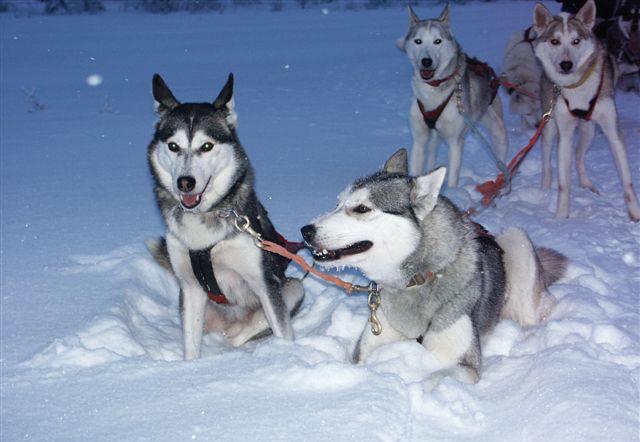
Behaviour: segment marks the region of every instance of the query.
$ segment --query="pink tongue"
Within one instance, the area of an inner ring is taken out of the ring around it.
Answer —
[[[195,195],[182,195],[182,201],[186,206],[191,207],[196,205],[198,201],[198,196],[197,194]]]

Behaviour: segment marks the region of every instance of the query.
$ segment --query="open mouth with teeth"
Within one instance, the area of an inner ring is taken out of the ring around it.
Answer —
[[[210,177],[205,185],[204,189],[200,193],[194,194],[190,194],[182,193],[180,196],[180,200],[183,207],[190,210],[193,209],[199,205],[201,201],[203,193],[205,192],[212,177]]]
[[[420,71],[420,75],[423,80],[430,80],[433,76],[435,72],[435,70],[427,69],[423,69],[421,70]]]
[[[310,249],[315,260],[320,261],[334,261],[344,257],[362,253],[370,249],[374,244],[370,241],[361,241],[343,248],[331,250],[325,249],[320,250],[308,245],[309,249]]]

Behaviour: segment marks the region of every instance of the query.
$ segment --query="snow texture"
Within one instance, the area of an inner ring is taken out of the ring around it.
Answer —
[[[376,170],[396,148],[409,145],[410,66],[393,42],[406,31],[406,12],[400,9],[357,12],[305,11],[151,15],[141,13],[19,18],[0,14],[2,58],[1,111],[2,172],[1,243],[1,440],[195,440],[415,441],[434,440],[533,441],[631,441],[639,438],[640,314],[640,226],[629,223],[616,170],[603,135],[597,134],[586,165],[602,195],[578,188],[575,172],[569,221],[554,218],[556,191],[540,189],[540,153],[535,150],[515,179],[513,191],[477,218],[493,233],[511,226],[524,227],[536,244],[556,248],[571,259],[568,275],[550,289],[558,302],[547,323],[525,329],[503,320],[483,345],[484,367],[477,385],[430,377],[429,356],[417,342],[403,342],[380,348],[365,366],[352,365],[348,359],[368,314],[364,296],[349,296],[310,277],[305,278],[306,301],[293,323],[297,339],[293,343],[271,337],[234,350],[219,335],[206,336],[201,360],[183,363],[176,283],[146,253],[143,239],[161,234],[163,227],[153,199],[145,154],[155,117],[150,89],[152,73],[161,72],[180,100],[213,100],[230,70],[235,74],[240,137],[256,167],[258,192],[280,232],[295,240],[300,226],[333,206],[337,193],[353,179]],[[530,24],[532,4],[525,2],[475,3],[452,7],[453,31],[467,52],[491,63],[499,71],[503,48],[511,33]],[[493,177],[497,171],[480,143],[470,136],[465,143],[461,187],[445,192],[464,208],[479,200],[473,185]],[[620,94],[617,98],[635,185],[640,185],[640,121],[638,96]],[[514,116],[507,116],[512,156],[531,136]],[[439,8],[418,9],[420,16],[438,16]],[[354,273],[342,272],[347,279],[366,282]],[[446,148],[440,147],[439,163],[446,164]]]

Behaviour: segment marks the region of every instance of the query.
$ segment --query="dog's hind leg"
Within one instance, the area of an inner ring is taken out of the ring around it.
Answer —
[[[611,151],[613,155],[621,180],[624,192],[624,199],[627,205],[629,217],[635,222],[640,221],[640,205],[636,194],[634,190],[628,160],[626,147],[617,126],[617,116],[615,106],[612,99],[608,99],[600,104],[605,110],[599,113],[597,121],[602,129],[609,142]]]
[[[237,347],[252,339],[264,337],[272,333],[263,308],[258,308],[243,321],[235,323],[225,330],[225,334],[232,345]],[[301,306],[304,296],[304,290],[300,280],[293,278],[288,278],[282,286],[281,293],[290,317],[294,316]]]
[[[579,138],[576,153],[576,163],[581,187],[586,188],[599,195],[598,189],[593,184],[587,175],[585,164],[585,160],[586,154],[592,143],[595,131],[595,123],[588,121],[581,121],[578,128]]]
[[[429,132],[435,132],[435,130],[429,130],[424,121],[416,101],[414,101],[410,109],[410,124],[413,142],[410,161],[410,175],[414,176],[418,176],[422,174],[424,169],[424,149],[428,139],[429,139]]]
[[[503,162],[505,161],[508,148],[507,134],[502,114],[502,105],[499,97],[496,97],[482,117],[481,121],[487,128],[491,136],[493,151],[497,159]]]

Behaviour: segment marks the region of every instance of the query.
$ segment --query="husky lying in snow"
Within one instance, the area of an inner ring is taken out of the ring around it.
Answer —
[[[499,83],[492,69],[487,65],[464,54],[453,36],[450,26],[448,5],[438,19],[420,20],[409,5],[410,24],[406,37],[397,42],[398,47],[406,53],[413,67],[412,85],[414,96],[410,110],[410,123],[413,140],[411,159],[411,175],[420,175],[424,170],[424,147],[428,146],[427,170],[432,170],[435,164],[437,147],[443,138],[449,146],[449,186],[457,186],[459,177],[464,139],[468,129],[463,112],[470,121],[483,123],[491,134],[496,157],[504,162],[507,151],[507,137],[502,115],[502,105],[500,99],[495,99]]]
[[[149,165],[154,179],[157,203],[167,226],[167,238],[148,243],[149,248],[158,261],[174,273],[180,286],[182,320],[184,339],[184,356],[187,360],[199,357],[203,331],[221,331],[235,347],[271,329],[276,336],[293,340],[290,317],[303,301],[303,289],[300,280],[285,278],[284,273],[289,261],[258,248],[249,234],[240,232],[234,226],[233,210],[247,217],[252,227],[267,240],[279,242],[279,238],[254,190],[254,174],[246,153],[240,144],[236,133],[237,117],[234,107],[232,74],[216,99],[211,103],[179,103],[160,76],[156,74],[153,79],[153,93],[159,118],[153,139],[148,148]]]
[[[557,217],[569,217],[569,193],[571,181],[571,160],[575,128],[579,130],[580,138],[576,152],[576,160],[581,186],[598,193],[595,187],[587,176],[584,164],[585,155],[592,142],[596,122],[607,138],[621,179],[629,216],[634,221],[640,221],[640,207],[632,182],[626,147],[617,127],[617,111],[614,99],[615,80],[617,76],[615,60],[595,37],[592,31],[595,22],[596,10],[594,1],[590,0],[574,15],[562,14],[554,17],[542,4],[537,4],[534,11],[534,29],[539,37],[533,42],[535,55],[541,62],[544,74],[541,82],[543,112],[549,109],[556,91],[558,95],[553,107],[553,122],[545,126],[542,136],[543,164],[543,187],[550,187],[552,179],[551,168],[551,145],[554,138],[559,134],[558,151],[558,192]]]
[[[495,239],[477,224],[463,217],[460,211],[440,193],[446,169],[440,168],[425,176],[409,177],[406,150],[400,150],[390,157],[381,171],[355,182],[342,193],[336,209],[302,228],[302,234],[318,263],[324,267],[347,266],[358,268],[369,278],[381,284],[381,301],[378,317],[382,325],[382,333],[375,337],[366,326],[355,348],[354,361],[364,361],[379,346],[401,340],[417,339],[455,376],[470,383],[478,380],[481,366],[480,338],[492,329],[501,317],[511,318],[523,325],[536,324],[550,312],[555,300],[545,289],[565,273],[566,261],[564,256],[550,249],[535,247],[523,231],[511,228]]]
[[[534,54],[532,42],[535,38],[535,31],[531,28],[516,32],[510,39],[506,47],[503,60],[503,76],[511,83],[515,84],[519,88],[506,88],[509,95],[509,109],[512,114],[520,115],[524,125],[531,129],[538,126],[542,113],[540,109],[540,100],[519,91],[520,88],[540,97],[540,80],[542,73],[541,67]]]

